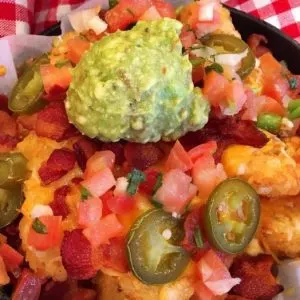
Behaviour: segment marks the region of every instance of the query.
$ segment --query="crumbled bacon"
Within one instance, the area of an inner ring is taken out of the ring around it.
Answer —
[[[27,299],[34,300],[38,300],[40,295],[42,283],[44,281],[31,271],[27,268],[23,269],[20,277],[19,278],[16,286],[12,296],[12,300],[22,300]]]
[[[66,174],[71,170],[74,168],[76,161],[76,157],[74,152],[68,149],[64,148],[60,149],[58,149],[54,150],[46,162],[43,163],[38,172],[43,184],[48,184],[59,179]]]
[[[62,261],[65,268],[70,278],[79,280],[90,279],[96,275],[96,270],[92,263],[92,248],[90,243],[79,228],[72,231],[64,233],[64,237],[62,242],[61,251]]]
[[[208,242],[206,240],[203,247],[204,248],[198,248],[195,241],[194,234],[198,228],[203,236],[203,222],[204,210],[202,207],[198,209],[195,209],[188,214],[185,220],[184,225],[185,236],[182,242],[182,246],[186,249],[186,251],[190,253],[193,259],[193,260],[197,261],[211,248]]]
[[[231,290],[231,294],[234,294],[251,299],[271,299],[281,292],[283,291],[283,287],[276,282],[276,278],[272,274],[271,270],[274,263],[272,256],[268,255],[259,255],[255,257],[244,255],[235,259],[235,260],[230,269],[231,276],[241,278],[241,283],[237,285]]]
[[[252,34],[248,37],[247,42],[248,44],[251,49],[254,53],[256,57],[259,57],[268,52],[270,52],[270,50],[265,46],[264,45],[268,43],[268,42],[267,38],[263,35],[257,34]]]
[[[98,247],[93,253],[93,260],[95,268],[98,269],[102,266],[107,268],[111,268],[119,272],[123,273],[128,272],[129,268],[128,265],[128,261],[126,253],[126,241],[124,237],[117,237],[110,239],[109,244],[103,244]]]
[[[99,146],[97,142],[86,137],[81,137],[73,146],[74,151],[75,151],[77,162],[79,166],[82,170],[85,170],[87,161],[99,148]]]
[[[69,122],[65,109],[63,102],[53,102],[40,111],[37,116],[36,129],[35,129],[38,136],[47,137],[59,141],[70,137],[69,131],[73,132],[73,134],[78,133],[74,128]]]
[[[224,116],[213,110],[210,115],[209,121],[204,128],[198,131],[189,133],[180,139],[180,142],[184,145],[185,149],[190,149],[198,145],[212,140],[216,140],[218,145],[217,151],[214,155],[216,162],[220,162],[222,154],[226,147],[232,144],[236,144],[247,145],[259,148],[264,146],[268,141],[268,139],[264,133],[257,129],[253,121],[245,120],[241,120],[242,113],[234,116]]]
[[[120,165],[124,162],[125,158],[124,153],[124,144],[121,142],[118,142],[114,143],[105,143],[101,146],[101,150],[104,151],[104,150],[108,150],[112,151],[115,155],[116,160],[115,161],[116,164]]]
[[[142,144],[132,143],[128,143],[125,145],[124,154],[126,159],[128,163],[130,168],[136,168],[142,170],[144,170],[158,162],[164,156],[162,151],[156,144],[152,143]]]
[[[69,213],[69,209],[67,204],[66,202],[66,198],[68,194],[70,191],[70,187],[66,185],[55,190],[54,195],[54,199],[50,204],[50,208],[51,206],[54,215],[57,216],[61,216],[64,218],[63,219],[67,217]]]

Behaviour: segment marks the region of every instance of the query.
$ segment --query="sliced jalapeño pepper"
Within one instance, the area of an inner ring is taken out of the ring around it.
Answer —
[[[247,183],[237,178],[232,178],[226,180],[215,188],[208,201],[205,216],[205,226],[208,240],[215,248],[226,253],[234,254],[243,251],[252,239],[256,231],[258,225],[260,214],[260,206],[259,197],[255,190]]]
[[[17,184],[18,184],[24,181],[26,177],[27,173],[27,159],[20,153],[14,152],[10,152],[12,153],[1,153],[0,156],[0,188],[10,188]]]
[[[148,211],[137,219],[132,226],[128,236],[127,246],[127,250],[130,266],[133,272],[138,279],[147,284],[163,284],[175,280],[185,269],[189,261],[189,256],[181,246],[179,246],[180,242],[183,238],[184,233],[179,219],[173,218],[171,214],[167,213],[161,209],[153,209]]]
[[[40,98],[44,90],[43,85],[42,78],[40,72],[40,66],[44,64],[48,64],[49,62],[48,56],[45,54],[34,60],[31,66],[26,67],[23,73],[19,79],[13,90],[9,99],[9,109],[14,112],[19,114],[30,113],[37,111],[45,105],[44,101]]]
[[[232,35],[224,34],[209,34],[200,39],[202,43],[207,46],[215,49],[221,53],[243,53],[247,48],[248,52],[246,57],[242,59],[241,66],[237,72],[242,79],[246,77],[253,70],[255,66],[255,56],[252,51],[249,47],[246,42],[239,38]]]
[[[19,184],[12,189],[4,189],[0,188],[0,228],[4,227],[10,224],[17,217],[19,213],[19,209],[20,209],[23,202],[22,185]]]

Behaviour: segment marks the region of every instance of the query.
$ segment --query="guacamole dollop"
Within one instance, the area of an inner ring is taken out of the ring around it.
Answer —
[[[191,76],[192,66],[187,56],[182,54],[182,46],[179,37],[182,24],[176,20],[170,19],[163,19],[149,22],[143,21],[138,22],[136,26],[127,31],[119,31],[103,38],[94,44],[90,50],[85,54],[74,70],[73,79],[67,94],[66,108],[69,119],[82,133],[92,138],[97,138],[103,141],[117,141],[121,139],[143,143],[161,140],[175,140],[187,132],[197,130],[203,127],[208,120],[209,106],[207,102],[203,97],[199,88],[194,88]]]

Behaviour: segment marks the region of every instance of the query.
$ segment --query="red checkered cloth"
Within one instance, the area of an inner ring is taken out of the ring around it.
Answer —
[[[24,33],[38,33],[55,24],[64,15],[84,2],[84,0],[0,0],[0,36]],[[270,23],[285,32],[300,43],[300,0],[223,0],[222,2],[228,5],[244,11],[264,20]]]

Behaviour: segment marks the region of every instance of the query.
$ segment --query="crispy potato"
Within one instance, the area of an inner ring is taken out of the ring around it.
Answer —
[[[300,256],[300,195],[293,197],[286,197],[269,199],[265,198],[261,200],[261,215],[260,226],[258,232],[258,238],[264,246],[279,257],[285,257],[285,256],[293,258]]]

